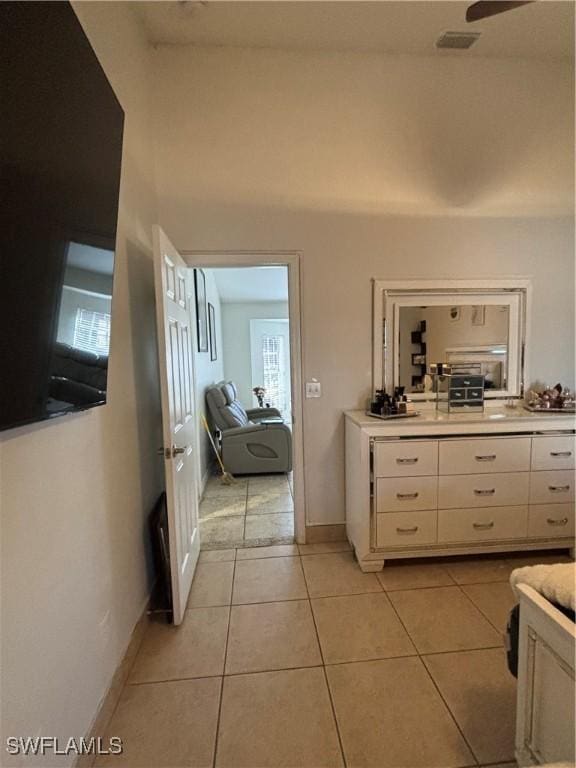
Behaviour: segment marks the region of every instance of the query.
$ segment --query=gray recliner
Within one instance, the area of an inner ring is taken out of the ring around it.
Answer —
[[[289,472],[292,468],[292,439],[290,427],[283,422],[280,412],[275,408],[260,408],[245,410],[237,397],[237,389],[233,382],[222,382],[207,388],[205,395],[210,415],[214,424],[222,432],[222,459],[227,470],[233,474],[255,474]]]

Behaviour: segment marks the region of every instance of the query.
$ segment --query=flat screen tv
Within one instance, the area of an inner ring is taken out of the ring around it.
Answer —
[[[0,56],[2,69],[0,123],[0,431],[104,404],[106,400],[116,236],[122,151],[124,113],[71,5],[66,2],[1,2],[0,7]]]

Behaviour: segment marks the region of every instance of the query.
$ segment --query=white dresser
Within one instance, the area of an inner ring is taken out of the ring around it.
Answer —
[[[533,414],[522,409],[487,408],[484,414],[442,414],[429,410],[414,418],[385,421],[371,418],[359,411],[346,412],[346,498],[347,534],[363,571],[380,571],[386,559],[573,547],[575,531],[575,420],[573,416]]]

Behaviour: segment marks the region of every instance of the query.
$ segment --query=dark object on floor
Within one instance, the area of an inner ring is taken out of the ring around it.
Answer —
[[[519,633],[520,607],[518,603],[511,609],[507,623],[506,634],[506,642],[507,664],[510,672],[516,679],[518,676],[518,655],[519,649],[518,647]],[[553,602],[548,601],[557,609],[573,622],[576,621],[576,613],[570,609]]]
[[[173,619],[170,565],[169,542],[167,513],[166,494],[162,492],[149,518],[154,566],[156,576],[155,585],[151,600],[151,612],[157,614],[164,613],[167,623],[171,623]]]

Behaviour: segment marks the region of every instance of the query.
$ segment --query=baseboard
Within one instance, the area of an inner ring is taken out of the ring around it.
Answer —
[[[342,524],[335,524],[311,526],[307,525],[306,528],[306,544],[346,541],[347,538],[346,533],[346,526],[343,522]]]
[[[114,712],[131,670],[142,641],[148,622],[148,612],[150,601],[148,598],[132,633],[127,649],[116,670],[106,693],[100,703],[86,739],[99,737],[104,735]],[[94,765],[96,755],[80,755],[74,763],[74,768],[89,768]]]

